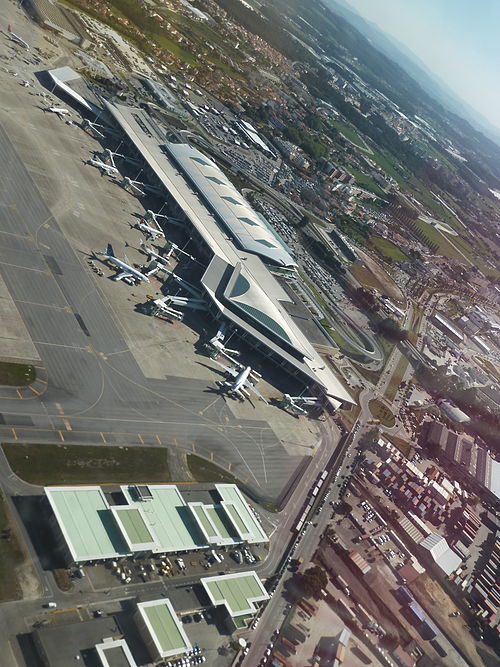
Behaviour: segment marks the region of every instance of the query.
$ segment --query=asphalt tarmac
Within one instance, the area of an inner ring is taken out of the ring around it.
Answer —
[[[0,271],[42,360],[38,382],[23,392],[1,388],[0,393],[0,436],[5,440],[49,442],[175,446],[209,457],[218,463],[227,466],[261,498],[274,501],[302,461],[302,457],[288,455],[267,421],[235,419],[225,400],[204,387],[200,380],[174,376],[161,380],[146,378],[129,349],[119,327],[103,301],[84,259],[73,250],[13,146],[4,128],[0,127]]]

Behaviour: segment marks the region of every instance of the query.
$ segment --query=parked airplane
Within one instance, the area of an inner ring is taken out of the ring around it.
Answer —
[[[48,107],[50,108],[44,109],[44,111],[48,111],[56,114],[61,118],[66,115],[70,115],[70,111],[64,108],[52,107]]]
[[[236,368],[225,365],[215,360],[213,361],[222,368],[235,379],[232,381],[217,381],[216,383],[222,391],[236,396],[241,400],[251,397],[249,392],[253,392],[258,398],[267,404],[266,399],[258,392],[250,378],[257,380],[261,377],[249,366]]]
[[[132,267],[128,258],[124,256],[125,261],[118,259],[115,255],[111,244],[109,242],[106,249],[101,254],[122,271],[115,276],[114,276],[113,280],[117,281],[119,280],[123,280],[131,285],[135,284],[137,281],[141,281],[149,283],[149,278],[136,269]]]
[[[145,245],[141,238],[139,242],[142,249],[148,256],[148,261],[151,261],[153,259],[165,264],[170,264],[169,257],[171,256],[168,254],[163,256],[156,252],[151,248]]]
[[[151,227],[142,220],[136,224],[137,228],[141,230],[148,238],[151,237],[153,241],[160,237],[165,238],[164,232],[159,229]]]
[[[117,168],[109,165],[94,158],[88,160],[87,164],[94,166],[100,169],[102,173],[106,172],[107,176],[119,173]]]
[[[8,25],[8,35],[10,39],[16,43],[24,48],[29,50],[30,48],[29,44],[17,35],[11,31],[11,27],[12,26]]]

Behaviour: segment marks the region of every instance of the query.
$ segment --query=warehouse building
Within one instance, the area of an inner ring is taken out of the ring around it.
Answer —
[[[98,644],[95,647],[100,663],[99,667],[126,667],[137,667],[137,664],[133,657],[129,647],[125,639],[117,639],[109,638]]]
[[[184,655],[191,650],[192,646],[181,624],[169,599],[164,599],[138,603],[135,618],[138,629],[153,661]]]
[[[269,599],[269,595],[255,571],[202,578],[200,581],[212,604],[217,607],[223,605],[226,615],[226,620],[230,630],[245,630],[259,608],[259,604]]]
[[[58,539],[59,550],[67,563],[82,563],[112,559],[129,556],[146,556],[159,553],[180,553],[212,547],[223,547],[245,543],[253,544],[268,542],[268,537],[243,497],[237,486],[229,484],[216,484],[212,495],[216,495],[216,502],[187,502],[176,485],[134,485],[106,488],[95,486],[63,487],[46,487],[45,492],[52,510],[51,524]]]

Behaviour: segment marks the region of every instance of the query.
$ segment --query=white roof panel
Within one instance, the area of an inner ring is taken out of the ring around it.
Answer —
[[[219,219],[233,236],[240,247],[246,250],[282,266],[295,266],[296,263],[284,246],[238,191],[214,162],[195,148],[187,144],[175,144],[171,143],[166,146],[169,153],[196,188]]]

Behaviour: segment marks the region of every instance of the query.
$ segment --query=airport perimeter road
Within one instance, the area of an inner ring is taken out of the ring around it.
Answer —
[[[224,465],[232,464],[232,471],[252,489],[256,496],[274,501],[302,461],[302,456],[290,456],[267,422],[257,419],[236,419],[228,406],[219,396],[207,391],[200,380],[173,376],[163,380],[146,378],[126,343],[119,326],[100,294],[82,256],[73,250],[16,151],[5,130],[0,126],[0,272],[43,362],[47,379],[38,383],[20,397],[13,391],[0,389],[0,439],[14,441],[79,443],[148,446],[175,446],[209,457]]]

